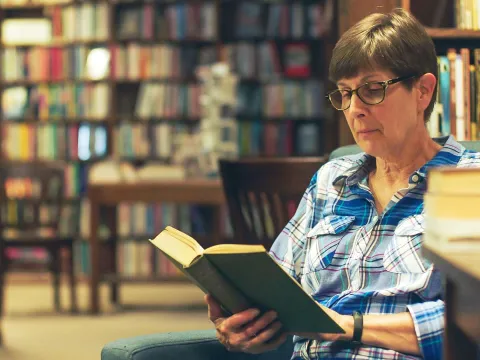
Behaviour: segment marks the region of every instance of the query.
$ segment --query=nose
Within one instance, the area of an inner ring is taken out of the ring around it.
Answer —
[[[360,99],[356,93],[354,94],[353,94],[350,100],[351,100],[350,106],[348,110],[350,114],[354,116],[355,117],[360,117],[365,115],[365,109],[367,105],[363,102]]]

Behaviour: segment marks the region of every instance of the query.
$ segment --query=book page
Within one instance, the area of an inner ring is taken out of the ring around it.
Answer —
[[[210,247],[203,252],[206,254],[221,254],[219,253],[226,254],[230,253],[232,254],[236,253],[240,254],[245,253],[259,253],[266,252],[266,249],[261,245],[234,244],[221,244]]]
[[[480,222],[476,219],[456,219],[441,217],[436,217],[426,214],[425,221],[425,232],[423,240],[425,245],[433,249],[438,249],[447,250],[453,252],[466,252],[477,251],[480,247]]]
[[[153,240],[149,240],[152,244],[183,265],[188,266],[197,257],[203,253],[203,248],[194,239],[183,233],[171,227],[168,227],[163,231]]]

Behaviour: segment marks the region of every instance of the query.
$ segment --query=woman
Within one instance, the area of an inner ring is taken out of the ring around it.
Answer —
[[[440,359],[442,351],[443,320],[444,304],[441,298],[441,282],[437,270],[419,253],[424,227],[423,198],[426,188],[426,175],[429,168],[442,165],[475,166],[480,165],[480,154],[467,151],[451,137],[436,142],[430,138],[425,125],[431,114],[436,96],[437,60],[433,43],[417,20],[405,11],[398,9],[389,14],[373,14],[362,20],[343,35],[333,51],[329,75],[339,88],[328,95],[333,107],[343,112],[356,142],[364,152],[334,160],[326,164],[314,175],[294,216],[272,246],[271,254],[323,307],[345,330],[346,334],[295,334],[293,359]],[[268,351],[279,346],[286,339],[273,312],[260,315],[253,308],[225,319],[214,300],[207,296],[210,319],[215,323],[219,340],[232,350],[255,353]]]

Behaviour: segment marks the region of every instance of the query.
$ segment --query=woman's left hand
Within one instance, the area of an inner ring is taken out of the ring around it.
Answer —
[[[351,341],[353,337],[353,316],[347,315],[342,315],[333,310],[321,305],[320,305],[325,312],[338,324],[344,329],[345,333],[343,334],[316,333],[293,333],[290,335],[295,335],[306,338],[321,341]]]

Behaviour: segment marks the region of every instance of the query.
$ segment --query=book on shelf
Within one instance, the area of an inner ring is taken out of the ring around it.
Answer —
[[[437,105],[442,108],[441,115],[439,116],[432,115],[430,121],[436,123],[430,126],[430,135],[433,137],[443,136],[452,134],[460,141],[464,141],[477,140],[479,135],[478,130],[478,125],[480,113],[480,104],[478,100],[480,93],[479,89],[480,79],[480,48],[447,48],[446,54],[438,56],[438,92]]]
[[[215,245],[205,249],[194,239],[188,235],[168,225],[155,239],[149,241],[171,260],[170,261],[198,286],[201,290],[213,296],[222,306],[225,311],[232,314],[254,307],[263,312],[270,310],[275,310],[286,331],[303,332],[343,333],[343,329],[328,316],[317,302],[307,293],[303,289],[300,284],[284,271],[270,255],[262,245],[225,244]]]
[[[468,168],[442,167],[429,170],[428,189],[424,197],[425,215],[425,236],[424,241],[427,246],[434,247],[445,247],[454,251],[468,251],[474,248],[480,248],[480,218],[478,211],[480,204],[480,189],[478,185],[480,181],[480,168]]]

